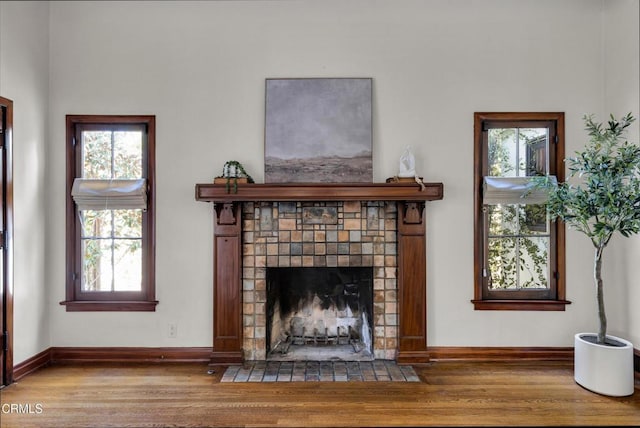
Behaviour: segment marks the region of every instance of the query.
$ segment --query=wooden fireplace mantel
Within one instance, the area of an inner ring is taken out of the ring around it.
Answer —
[[[424,216],[425,202],[443,199],[443,183],[425,183],[423,190],[417,183],[409,182],[399,183],[345,184],[308,183],[286,184],[268,184],[238,183],[236,193],[233,187],[228,192],[226,184],[215,183],[196,184],[195,197],[197,201],[214,203],[214,240],[213,345],[210,365],[243,362],[242,289],[242,202],[342,201],[398,201],[397,237],[398,331],[398,363],[424,363],[429,361],[426,335],[427,331],[426,320],[426,228]]]
[[[267,202],[272,201],[282,202],[293,201],[351,201],[355,200],[364,201],[427,201],[443,199],[443,183],[425,183],[422,191],[418,183],[383,183],[363,184],[359,183],[347,184],[306,183],[300,184],[260,184],[238,183],[237,192],[233,192],[233,185],[228,193],[225,184],[196,184],[196,200],[215,203],[257,201]]]

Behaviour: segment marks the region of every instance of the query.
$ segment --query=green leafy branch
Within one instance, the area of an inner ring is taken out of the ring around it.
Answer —
[[[604,308],[603,287],[601,272],[603,251],[617,231],[625,238],[640,232],[640,147],[625,140],[624,135],[635,118],[629,113],[618,120],[612,114],[606,124],[595,122],[591,114],[583,117],[589,138],[584,150],[565,160],[571,178],[577,180],[578,184],[566,182],[553,186],[547,177],[539,179],[537,185],[549,191],[548,213],[552,219],[560,219],[573,229],[581,232],[589,238],[595,248],[594,265],[594,280],[596,287],[600,327],[598,335],[598,343],[605,343],[607,322]]]

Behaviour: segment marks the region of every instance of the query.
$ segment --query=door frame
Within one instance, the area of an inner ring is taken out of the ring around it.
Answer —
[[[4,266],[0,280],[0,333],[2,337],[0,345],[3,349],[1,353],[2,357],[2,369],[0,375],[0,387],[10,385],[13,381],[14,364],[13,357],[13,319],[14,297],[13,270],[13,168],[12,156],[13,142],[13,101],[0,96],[0,114],[4,115],[4,128],[0,136],[0,143],[3,147],[1,159],[2,165],[2,171],[0,179],[3,201],[0,211],[4,226],[4,235],[0,240],[4,250],[0,255]]]

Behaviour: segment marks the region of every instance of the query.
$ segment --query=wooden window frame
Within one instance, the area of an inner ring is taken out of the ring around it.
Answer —
[[[537,290],[508,292],[489,292],[483,273],[485,252],[484,237],[485,225],[482,206],[482,190],[483,178],[487,173],[486,150],[486,135],[485,124],[499,124],[505,128],[522,122],[552,122],[555,126],[556,135],[554,136],[555,156],[550,155],[550,173],[555,174],[559,182],[564,181],[564,149],[565,145],[564,112],[480,112],[474,114],[474,299],[472,300],[475,310],[516,310],[539,311],[564,311],[566,305],[572,303],[566,300],[565,224],[560,221],[551,223],[551,252],[550,256],[552,267],[550,293],[541,293]]]
[[[59,303],[65,306],[67,311],[154,311],[158,302],[155,297],[155,116],[123,115],[66,115],[66,300]],[[140,292],[87,292],[81,290],[81,245],[80,241],[81,231],[77,208],[71,196],[73,183],[81,168],[80,144],[76,144],[78,129],[84,126],[100,125],[104,126],[131,125],[143,125],[146,129],[146,149],[143,158],[143,169],[146,173],[147,185],[147,210],[143,212],[142,237],[142,288]]]

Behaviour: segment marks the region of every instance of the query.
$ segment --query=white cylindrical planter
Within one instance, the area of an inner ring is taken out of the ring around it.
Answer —
[[[594,333],[579,333],[575,335],[574,378],[577,383],[590,391],[609,396],[628,396],[634,394],[633,344],[623,339],[607,335],[608,339],[619,342],[622,346],[613,346],[594,343],[584,339],[585,336],[598,336]]]

